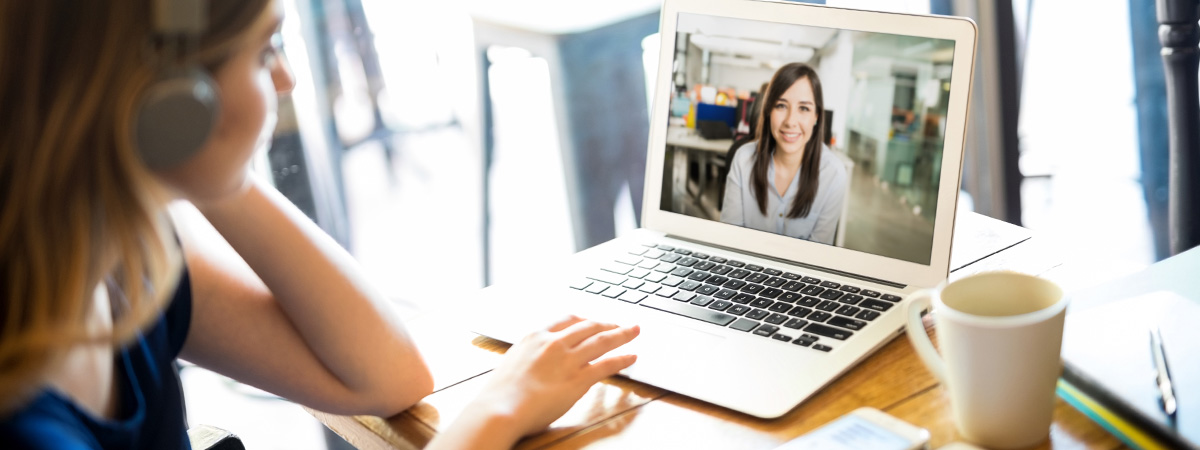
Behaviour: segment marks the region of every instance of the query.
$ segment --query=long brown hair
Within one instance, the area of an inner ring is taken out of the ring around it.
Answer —
[[[767,194],[771,182],[767,175],[773,154],[777,145],[771,130],[770,109],[789,88],[796,82],[807,79],[810,83],[813,91],[817,118],[810,137],[805,147],[800,169],[801,175],[797,194],[787,214],[788,218],[804,217],[808,215],[818,190],[821,158],[821,145],[824,140],[824,107],[821,83],[815,70],[803,63],[790,63],[777,70],[766,89],[766,94],[760,105],[757,129],[756,153],[750,178],[750,186],[762,214],[766,216]]]
[[[0,203],[4,207],[0,227],[0,416],[20,406],[41,388],[47,373],[71,347],[91,342],[124,343],[159,316],[178,279],[182,260],[164,209],[170,195],[142,163],[131,141],[136,104],[161,69],[151,22],[152,0],[98,1],[51,0],[24,1],[0,1],[0,59],[6,66],[0,73]],[[195,53],[181,56],[210,69],[217,68],[268,5],[270,0],[210,0],[208,27]],[[96,336],[86,328],[96,290],[105,283],[123,294],[113,300],[113,333]]]

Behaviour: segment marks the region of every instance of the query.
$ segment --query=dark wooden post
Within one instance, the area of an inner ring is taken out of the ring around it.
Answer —
[[[1200,68],[1200,3],[1196,0],[1157,0],[1157,12],[1160,25],[1159,32],[1165,71],[1168,108],[1170,157],[1168,215],[1171,254],[1177,254],[1200,244],[1200,86],[1197,81]]]

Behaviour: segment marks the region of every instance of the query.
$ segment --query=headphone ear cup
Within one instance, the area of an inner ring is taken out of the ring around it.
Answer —
[[[202,71],[193,69],[174,73],[159,80],[146,91],[136,116],[135,125],[135,136],[138,152],[146,165],[151,169],[167,169],[178,165],[188,160],[198,152],[212,133],[219,115],[220,103],[216,85],[208,75]]]

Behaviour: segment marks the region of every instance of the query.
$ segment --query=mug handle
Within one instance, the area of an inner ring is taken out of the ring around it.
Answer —
[[[929,309],[933,293],[933,289],[925,289],[912,293],[905,299],[907,316],[906,329],[909,339],[918,355],[932,374],[944,384],[946,382],[945,365],[928,335],[921,319],[922,312]]]

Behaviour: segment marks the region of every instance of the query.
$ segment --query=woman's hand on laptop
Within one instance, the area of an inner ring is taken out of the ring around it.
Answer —
[[[493,371],[488,385],[455,422],[426,448],[510,448],[521,437],[542,430],[563,414],[596,383],[632,365],[637,360],[635,355],[605,356],[611,351],[631,341],[641,332],[637,326],[626,327],[590,321],[571,316],[543,330],[531,334],[509,349],[501,364]]]

